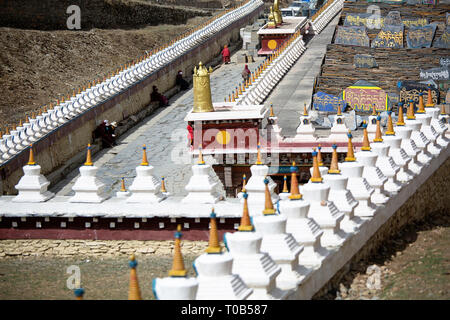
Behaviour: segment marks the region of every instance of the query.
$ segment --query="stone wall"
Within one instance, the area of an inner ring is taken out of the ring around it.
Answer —
[[[124,241],[96,241],[74,240],[0,240],[0,259],[5,259],[20,256],[49,256],[68,257],[76,255],[89,256],[99,256],[106,257],[127,255],[128,256],[132,253],[137,253],[140,255],[172,255],[174,245],[174,241],[138,241],[134,240]],[[201,255],[208,245],[208,241],[196,241],[182,240],[181,245],[183,254],[193,255],[197,256]]]
[[[170,24],[184,24],[187,20],[196,16],[210,15],[210,13],[204,11],[156,5],[136,1],[110,0],[2,0],[0,3],[0,26],[26,29],[49,30],[67,30],[67,20],[72,14],[66,12],[68,7],[72,5],[76,5],[80,7],[81,19],[81,30],[88,30],[94,28],[104,29],[117,28],[134,28],[147,25]]]
[[[413,196],[398,209],[385,224],[380,227],[379,229],[352,259],[342,268],[336,273],[333,277],[320,291],[315,294],[314,298],[319,299],[328,292],[339,288],[339,284],[347,273],[355,264],[368,259],[376,254],[383,245],[383,243],[396,235],[405,226],[421,220],[427,215],[431,213],[439,213],[448,215],[450,212],[450,195],[448,191],[448,182],[450,178],[450,159],[447,159],[445,163],[423,184],[420,186]]]

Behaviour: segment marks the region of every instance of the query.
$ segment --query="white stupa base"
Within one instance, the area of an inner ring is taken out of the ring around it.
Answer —
[[[119,198],[125,198],[129,197],[131,193],[128,191],[120,191],[116,192],[116,197]]]
[[[195,300],[197,293],[198,287],[198,283],[197,279],[193,278],[181,277],[168,277],[164,278],[158,278],[154,279],[153,284],[153,289],[156,294],[158,300]]]
[[[277,185],[268,175],[269,167],[265,165],[252,165],[250,168],[252,174],[248,181],[246,185],[246,190],[248,194],[248,204],[250,212],[250,215],[254,216],[261,215],[264,207],[265,201],[265,187],[264,180],[266,176],[269,181],[268,187],[271,194],[272,201],[274,205],[279,200],[279,196],[274,191]],[[243,197],[241,200],[243,204]]]
[[[215,190],[218,183],[214,182],[210,174],[212,167],[206,164],[197,164],[192,166],[193,175],[190,179],[188,183],[185,188],[189,192],[186,197],[182,199],[182,203],[208,203],[213,204],[219,201],[220,197]]]
[[[372,204],[373,203],[377,205],[382,205],[386,203],[389,199],[389,197],[385,195],[382,189],[384,188],[380,187],[374,186],[375,191],[371,197]]]
[[[47,189],[50,183],[44,176],[40,174],[41,168],[39,165],[25,165],[23,168],[24,174],[15,187],[19,191],[17,196],[12,199],[13,202],[44,202],[54,197],[54,193],[47,191]]]
[[[319,171],[322,177],[328,174],[328,172],[329,168],[324,166],[319,166]],[[310,174],[312,177],[313,173],[313,167],[310,167]]]
[[[448,147],[450,140],[450,139],[446,138],[444,133],[440,133],[436,140],[436,144],[442,148],[442,149],[446,149]]]
[[[407,183],[413,179],[416,175],[415,173],[407,168],[411,162],[409,162],[407,166],[404,166],[408,169],[402,168],[401,168],[397,175],[397,178],[399,182],[404,184]]]
[[[136,167],[136,178],[134,179],[132,184],[129,188],[131,195],[127,198],[126,202],[131,203],[156,203],[162,201],[164,197],[160,191],[160,184],[158,180],[152,175],[153,167],[149,165],[147,166],[140,166]]]
[[[401,189],[403,185],[399,182],[397,181],[396,176],[389,177],[388,175],[388,180],[385,184],[384,186],[384,190],[390,193],[394,194],[398,193]]]
[[[317,141],[317,137],[314,136],[313,132],[306,132],[298,133],[297,131],[297,133],[292,140],[296,141],[297,142],[315,142]]]
[[[233,262],[233,258],[230,253],[214,254],[209,254],[205,253],[198,257],[193,264],[197,274],[198,288],[196,298],[196,300],[244,300],[249,297],[253,290],[247,287],[247,286],[238,275],[232,274]]]
[[[299,265],[309,269],[315,269],[321,266],[322,263],[330,253],[330,251],[323,247],[320,243],[320,238],[315,243],[311,244],[307,243],[303,243],[304,249],[300,254],[298,258]]]
[[[280,193],[279,196],[280,200],[285,201],[283,200],[288,200],[291,193],[287,193],[287,192],[285,193]]]
[[[189,203],[193,204],[196,203],[213,204],[218,202],[219,200],[219,196],[217,195],[212,194],[208,192],[197,192],[195,193],[189,193],[186,197],[181,200],[182,203]]]
[[[69,199],[69,202],[92,203],[100,203],[109,198],[105,192],[105,185],[101,182],[95,177],[98,168],[94,166],[81,166],[80,169],[80,177],[76,181],[72,188],[75,192],[75,195]]]
[[[337,133],[331,133],[326,139],[327,141],[340,142],[347,142],[348,140],[348,130],[347,128],[345,132]]]

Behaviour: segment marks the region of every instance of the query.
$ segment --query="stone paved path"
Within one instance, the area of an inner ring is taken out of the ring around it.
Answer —
[[[126,188],[130,186],[135,175],[135,168],[140,164],[142,157],[142,145],[147,144],[147,154],[149,163],[154,167],[154,175],[159,178],[165,176],[167,190],[172,194],[183,195],[187,194],[184,188],[187,184],[191,174],[191,160],[188,156],[186,123],[184,119],[187,113],[193,106],[193,89],[180,93],[170,99],[170,104],[167,108],[158,110],[153,114],[142,121],[140,125],[130,130],[118,139],[118,146],[113,148],[103,150],[94,156],[94,163],[98,168],[97,177],[111,189],[114,193],[120,189],[120,178],[125,176]],[[222,65],[211,74],[211,90],[214,103],[223,101],[241,81],[241,73],[245,65],[236,63],[238,52],[232,56],[231,63],[227,65]],[[73,195],[72,187],[79,175],[79,170],[75,169],[63,180],[50,189],[58,195]],[[255,58],[255,62],[248,64],[250,70],[254,70],[262,60],[262,58]]]
[[[264,104],[268,106],[273,103],[274,112],[278,117],[278,124],[283,130],[282,135],[295,135],[299,122],[299,117],[303,112],[304,103],[310,106],[315,77],[319,74],[323,58],[326,52],[327,44],[331,43],[335,27],[339,21],[339,14],[333,20],[321,33],[310,40],[307,44],[307,49],[290,70],[277,85]]]

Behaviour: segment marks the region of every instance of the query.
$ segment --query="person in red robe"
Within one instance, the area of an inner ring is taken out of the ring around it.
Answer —
[[[224,48],[221,53],[222,54],[223,62],[223,63],[228,64],[230,63],[230,52],[227,45],[225,45]]]
[[[188,140],[189,146],[192,146],[193,144],[193,140],[194,136],[193,133],[193,129],[188,123],[187,127],[188,133]]]

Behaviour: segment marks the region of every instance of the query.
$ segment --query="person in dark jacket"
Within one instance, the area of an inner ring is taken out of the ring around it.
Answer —
[[[189,87],[189,83],[184,79],[183,78],[183,74],[181,70],[179,70],[176,77],[176,85],[180,86],[180,89],[183,90],[187,90]]]
[[[151,102],[159,102],[159,107],[163,107],[168,105],[168,100],[165,96],[158,92],[158,90],[156,86],[152,86],[153,90],[151,94]]]

